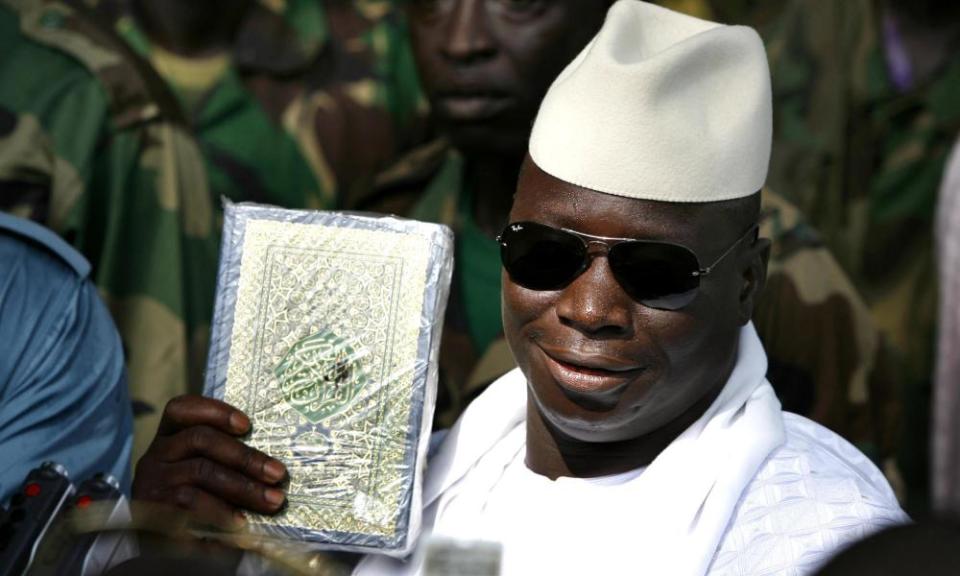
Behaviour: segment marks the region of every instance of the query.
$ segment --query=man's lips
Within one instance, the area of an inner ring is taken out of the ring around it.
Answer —
[[[579,403],[589,399],[591,403],[598,403],[612,407],[629,383],[642,373],[645,369],[643,365],[602,355],[588,354],[579,354],[570,351],[541,348],[544,354],[547,368],[561,389],[573,400]]]
[[[502,93],[477,91],[479,92],[451,92],[439,94],[434,105],[445,117],[455,121],[477,121],[486,120],[497,116],[512,106],[514,100],[509,96]]]

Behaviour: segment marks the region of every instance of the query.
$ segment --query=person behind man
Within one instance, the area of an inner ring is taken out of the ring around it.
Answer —
[[[936,233],[939,270],[939,326],[932,423],[932,484],[932,506],[935,512],[960,517],[960,421],[957,417],[960,412],[960,139],[958,139],[949,158],[939,193]]]
[[[0,212],[0,364],[0,504],[4,504],[21,485],[30,470],[49,460],[62,464],[74,481],[81,482],[98,473],[112,474],[125,492],[129,493],[131,471],[132,417],[120,340],[108,312],[89,278],[90,266],[84,258],[51,231],[29,221]]]
[[[937,298],[933,232],[937,191],[950,149],[960,128],[960,3],[931,0],[857,0],[839,3],[826,0],[791,0],[767,34],[774,90],[776,139],[771,160],[770,186],[798,205],[823,234],[823,238],[866,301],[883,336],[899,358],[894,379],[902,389],[902,435],[897,440],[898,459],[908,490],[908,508],[922,510],[927,506],[931,409],[930,392],[934,369]]]
[[[436,121],[446,141],[432,142],[404,158],[379,178],[379,198],[397,203],[397,198],[422,196],[409,213],[413,218],[451,225],[457,235],[457,264],[441,354],[443,388],[436,424],[448,427],[482,388],[515,366],[503,334],[500,312],[500,259],[495,237],[506,220],[533,119],[550,82],[599,28],[608,2],[493,3],[471,0],[432,1],[413,0],[408,11],[418,69]],[[767,190],[762,203],[762,232],[773,239],[769,284],[760,301],[755,323],[770,358],[770,376],[786,408],[810,417],[849,438],[878,461],[892,452],[889,430],[896,420],[877,406],[886,406],[892,385],[884,382],[887,366],[868,310],[817,234],[789,202]]]
[[[98,25],[85,11],[54,0],[0,0],[0,209],[42,223],[66,239],[91,263],[90,277],[111,312],[122,339],[136,420],[137,454],[141,453],[154,435],[164,403],[177,395],[200,390],[212,309],[219,242],[215,214],[199,149],[190,137],[176,101],[146,62],[135,56],[113,32]]]
[[[389,2],[297,0],[222,0],[199,2],[191,0],[95,0],[97,14],[118,31],[137,52],[149,60],[177,95],[202,146],[214,194],[238,201],[254,201],[293,208],[350,207],[353,192],[362,195],[365,183],[396,156],[419,127],[421,104],[402,19]]]
[[[425,533],[458,540],[490,540],[503,543],[503,574],[751,574],[811,571],[845,543],[905,518],[884,478],[868,459],[836,434],[800,416],[783,413],[766,376],[766,356],[750,320],[765,281],[770,242],[757,236],[760,200],[770,152],[771,116],[769,75],[762,43],[750,28],[716,25],[635,0],[615,2],[600,32],[558,77],[540,107],[507,225],[500,234],[504,331],[519,368],[496,381],[469,406],[428,465],[423,496]],[[137,467],[134,496],[179,505],[229,528],[238,526],[238,508],[272,512],[282,506],[283,464],[239,442],[251,423],[240,411],[212,399],[185,396],[168,404],[162,433]],[[422,549],[406,561],[369,557],[356,568],[359,574],[421,573]]]

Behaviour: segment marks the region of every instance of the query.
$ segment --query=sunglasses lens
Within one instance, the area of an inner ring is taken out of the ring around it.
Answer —
[[[623,243],[615,246],[608,254],[610,265],[618,281],[629,294],[643,305],[653,308],[675,310],[686,306],[695,298],[700,282],[699,277],[693,274],[699,269],[699,263],[694,253],[687,249],[677,245],[654,243]]]
[[[501,235],[501,260],[512,281],[526,288],[536,290],[553,290],[562,288],[575,278],[582,268],[585,257],[585,247],[578,238],[568,233],[542,225],[527,222],[510,224]]]

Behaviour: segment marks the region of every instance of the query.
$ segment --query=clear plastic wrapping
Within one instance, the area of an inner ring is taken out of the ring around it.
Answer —
[[[226,202],[215,311],[204,393],[246,411],[254,425],[247,443],[284,462],[290,472],[287,509],[275,516],[251,516],[251,529],[269,536],[311,543],[317,548],[403,556],[412,548],[421,524],[421,487],[437,384],[437,357],[453,262],[453,235],[445,226],[389,217],[346,213],[300,211]]]

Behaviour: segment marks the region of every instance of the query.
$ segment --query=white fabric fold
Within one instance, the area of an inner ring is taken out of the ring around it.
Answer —
[[[566,488],[562,478],[542,494],[531,494],[502,533],[505,554],[502,574],[610,574],[643,573],[699,576],[705,574],[743,492],[767,456],[784,441],[784,425],[779,403],[766,377],[767,358],[752,323],[741,329],[737,363],[723,390],[704,415],[673,441],[637,478],[620,485],[587,486],[579,483]],[[490,526],[484,522],[485,507],[491,493],[501,487],[505,472],[525,448],[526,381],[518,370],[505,375],[473,402],[452,430],[428,469],[424,497],[424,531],[458,539],[491,539]],[[360,574],[419,574],[422,557],[416,556],[404,566],[387,560],[369,559],[357,569]]]

